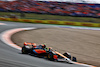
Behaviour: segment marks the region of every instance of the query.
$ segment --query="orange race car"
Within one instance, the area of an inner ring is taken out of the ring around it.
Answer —
[[[35,44],[37,43],[34,43],[24,42],[24,47],[23,45],[21,52],[22,50],[22,54],[29,54],[35,56],[46,58],[53,61],[63,61],[69,63],[73,63],[73,61],[76,62],[76,60],[77,62],[76,57],[73,57],[71,61],[71,55],[70,54],[66,52],[67,53],[62,54],[56,51],[53,51],[52,48],[47,48],[45,44],[37,45]]]

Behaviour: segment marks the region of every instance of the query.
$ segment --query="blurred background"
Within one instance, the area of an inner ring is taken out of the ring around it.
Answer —
[[[100,1],[98,0],[0,0],[0,17],[13,18],[29,19],[33,19],[46,20],[56,20],[71,21],[87,22],[92,22],[99,23],[100,21]]]

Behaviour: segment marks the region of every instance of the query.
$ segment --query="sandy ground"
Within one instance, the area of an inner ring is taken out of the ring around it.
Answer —
[[[27,31],[24,31],[14,34],[12,37],[13,42],[20,46],[23,46],[23,43],[26,42],[34,42],[38,44],[46,43],[47,45],[47,47],[51,47],[56,50],[62,53],[66,52],[66,51],[70,52],[73,56],[77,57],[78,62],[80,62],[90,64],[95,65],[99,67],[100,67],[100,31],[87,30],[77,29],[61,28],[51,28],[47,29],[39,29]]]

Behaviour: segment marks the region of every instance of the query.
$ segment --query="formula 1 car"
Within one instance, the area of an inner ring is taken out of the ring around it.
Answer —
[[[73,61],[76,62],[77,60],[76,60],[76,57],[73,57],[73,59],[71,60],[71,55],[68,54],[68,53],[64,53],[64,54],[62,54],[56,51],[53,51],[52,49],[48,49],[48,48],[44,47],[41,46],[41,45],[37,45],[35,43],[28,43],[28,42],[25,42],[23,47],[23,46],[21,51],[22,51],[22,54],[29,54],[34,56],[43,57],[49,60],[52,60],[52,61],[63,61],[63,62],[67,62],[67,63],[73,63]],[[72,60],[74,60],[72,61]]]

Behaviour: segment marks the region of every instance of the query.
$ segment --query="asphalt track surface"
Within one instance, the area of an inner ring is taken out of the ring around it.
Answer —
[[[9,46],[3,42],[2,41],[1,39],[0,42],[0,67],[87,67],[85,66],[74,64],[70,64],[66,63],[56,62],[50,61],[42,58],[34,57],[29,55],[21,54],[21,51],[16,49]],[[30,27],[43,28],[52,27],[54,26],[50,26],[41,24],[36,24],[22,23],[10,22],[0,21],[0,34],[5,31],[8,30],[18,28],[25,28]],[[5,24],[2,24],[3,23]]]

